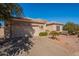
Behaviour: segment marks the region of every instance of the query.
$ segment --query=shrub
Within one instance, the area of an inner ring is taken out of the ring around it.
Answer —
[[[58,37],[59,33],[55,31],[52,31],[48,34],[51,35],[53,39],[55,39],[57,35]]]
[[[47,36],[49,34],[46,32],[41,32],[40,31],[39,36]]]
[[[59,33],[55,31],[52,31],[48,34],[51,35],[55,36],[59,35]]]
[[[68,34],[71,35],[76,35],[77,33],[77,31],[68,31]]]

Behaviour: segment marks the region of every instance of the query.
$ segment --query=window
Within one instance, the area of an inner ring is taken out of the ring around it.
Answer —
[[[56,26],[56,31],[60,31],[60,26]]]

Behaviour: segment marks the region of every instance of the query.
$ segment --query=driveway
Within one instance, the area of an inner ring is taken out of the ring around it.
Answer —
[[[67,56],[72,55],[72,53],[69,49],[68,51],[68,48],[63,45],[58,42],[60,41],[50,39],[47,37],[34,37],[33,40],[34,44],[35,43],[33,47],[30,51],[30,54],[28,55],[33,56]]]
[[[69,36],[59,35],[61,36],[57,36],[58,40],[54,40],[49,38],[50,37],[33,37],[32,40],[34,43],[34,45],[30,51],[30,54],[29,52],[28,56],[79,56],[79,38],[76,37],[78,36]],[[26,55],[27,57],[27,54],[25,51],[22,55],[21,53],[21,56],[25,56]]]

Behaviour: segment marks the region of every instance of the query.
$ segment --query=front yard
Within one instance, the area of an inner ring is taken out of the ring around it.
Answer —
[[[34,44],[35,43],[34,47],[30,50],[30,54],[28,55],[34,55],[32,56],[37,55],[37,56],[42,55],[40,56],[44,55],[47,56],[45,55],[49,56],[48,55],[50,56],[57,55],[55,56],[59,55],[57,56],[62,55],[60,56],[67,55],[65,56],[72,55],[79,55],[78,51],[79,53],[79,41],[77,37],[75,36],[71,36],[59,35],[61,36],[57,36],[58,40],[54,40],[49,38],[50,37],[43,36],[45,37],[34,37],[33,40]]]

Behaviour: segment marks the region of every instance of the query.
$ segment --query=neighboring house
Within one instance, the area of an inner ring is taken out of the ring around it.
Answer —
[[[43,21],[38,20],[40,21],[37,20],[33,20],[37,22],[33,24],[32,22],[33,27],[32,25],[32,27],[35,31],[34,35],[37,36],[38,36],[40,32],[49,31],[53,31],[62,32],[63,30],[63,24],[62,23],[54,22],[50,22],[42,20]]]
[[[43,32],[47,30],[50,31],[55,31],[62,32],[63,30],[63,24],[54,22],[55,23],[51,22],[53,23],[43,20],[35,20],[24,18],[16,18],[12,20],[12,37],[15,37],[27,35],[32,36],[30,35],[38,36],[40,32]],[[9,21],[8,24],[9,26]],[[9,27],[7,28],[8,29],[9,29]],[[11,30],[8,30],[8,32],[9,31]]]
[[[49,23],[47,24],[47,28],[49,31],[53,31],[62,32],[63,30],[63,24],[62,23],[52,22],[53,23]]]

